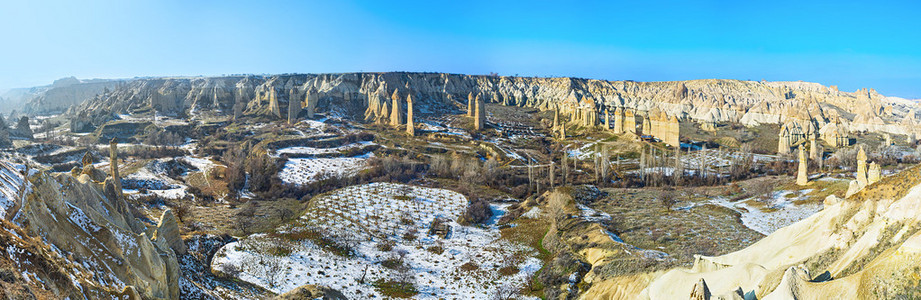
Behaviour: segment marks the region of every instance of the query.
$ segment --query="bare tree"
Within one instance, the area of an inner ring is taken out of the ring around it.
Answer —
[[[666,190],[664,191],[663,191],[659,194],[658,199],[663,206],[668,210],[671,211],[673,206],[678,202],[674,191],[670,190]]]
[[[515,299],[519,293],[518,289],[509,283],[505,283],[497,287],[497,289],[491,295],[490,299],[495,300],[508,300]]]

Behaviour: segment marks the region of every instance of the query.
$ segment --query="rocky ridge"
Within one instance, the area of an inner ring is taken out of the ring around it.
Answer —
[[[386,123],[393,120],[392,94],[411,95],[419,115],[441,112],[458,113],[471,108],[468,102],[472,95],[479,95],[485,102],[552,110],[556,107],[568,118],[603,120],[598,114],[608,109],[627,108],[646,114],[654,110],[681,120],[705,123],[739,123],[750,126],[798,121],[811,122],[817,129],[833,122],[852,131],[873,131],[900,134],[916,133],[916,114],[910,102],[882,95],[871,89],[845,92],[816,83],[798,82],[764,82],[714,79],[666,82],[611,81],[575,78],[510,77],[435,73],[394,73],[301,74],[291,75],[137,79],[124,82],[110,92],[97,95],[71,108],[68,113],[75,119],[97,126],[112,118],[112,114],[154,112],[170,114],[232,115],[237,109],[242,114],[282,119],[288,115],[280,112],[293,99],[309,110],[335,115],[349,116],[368,121]],[[405,115],[405,96],[395,105],[400,116]]]

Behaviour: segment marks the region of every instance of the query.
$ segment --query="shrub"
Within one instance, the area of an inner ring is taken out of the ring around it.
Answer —
[[[393,241],[388,240],[377,243],[376,246],[377,250],[383,252],[387,252],[392,251],[395,244]]]
[[[471,261],[467,262],[462,265],[460,267],[461,270],[471,272],[469,271],[474,271],[478,269],[479,269],[479,267],[475,262]]]
[[[500,275],[505,276],[511,276],[516,274],[520,271],[519,270],[516,266],[505,266],[501,268],[498,271]]]
[[[428,251],[435,254],[441,254],[444,252],[444,248],[440,244],[438,245],[434,245],[427,248],[427,252]]]

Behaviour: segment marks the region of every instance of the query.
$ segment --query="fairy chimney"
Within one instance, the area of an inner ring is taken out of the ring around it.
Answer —
[[[413,114],[413,101],[411,95],[408,94],[406,99],[407,103],[407,120],[406,127],[407,125],[406,132],[412,137],[415,133],[414,129]]]

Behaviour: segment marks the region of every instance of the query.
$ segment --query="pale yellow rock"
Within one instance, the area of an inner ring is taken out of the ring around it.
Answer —
[[[864,150],[863,145],[860,145],[857,156],[857,167],[856,178],[859,185],[861,189],[868,185],[867,170],[867,166],[866,162],[867,160],[867,156]]]
[[[474,117],[475,105],[475,100],[474,96],[472,92],[469,92],[467,98],[467,116],[470,117]]]
[[[188,251],[180,236],[180,232],[176,218],[171,209],[167,209],[162,213],[155,232],[153,238],[155,240],[162,238],[170,248],[178,254],[184,254]]]
[[[614,123],[613,130],[615,134],[620,134],[624,132],[624,111],[620,107],[616,107],[618,108],[615,108],[614,119]]]
[[[413,116],[413,103],[411,95],[408,94],[406,99],[407,103],[407,119],[406,130],[407,134],[411,136],[415,135],[415,130]]]
[[[881,169],[879,165],[875,162],[871,162],[869,168],[867,172],[867,176],[868,184],[872,184],[877,182],[880,180],[881,176]]]
[[[398,90],[395,89],[391,97],[392,101],[391,109],[390,122],[390,126],[397,127],[403,124],[401,110],[402,110],[400,98]]]
[[[800,144],[799,151],[798,169],[796,181],[797,185],[803,186],[808,184],[807,165],[807,161],[804,146]]]
[[[485,128],[486,115],[486,111],[485,107],[484,100],[478,95],[475,100],[476,104],[475,108],[474,121],[474,128],[477,132]]]

